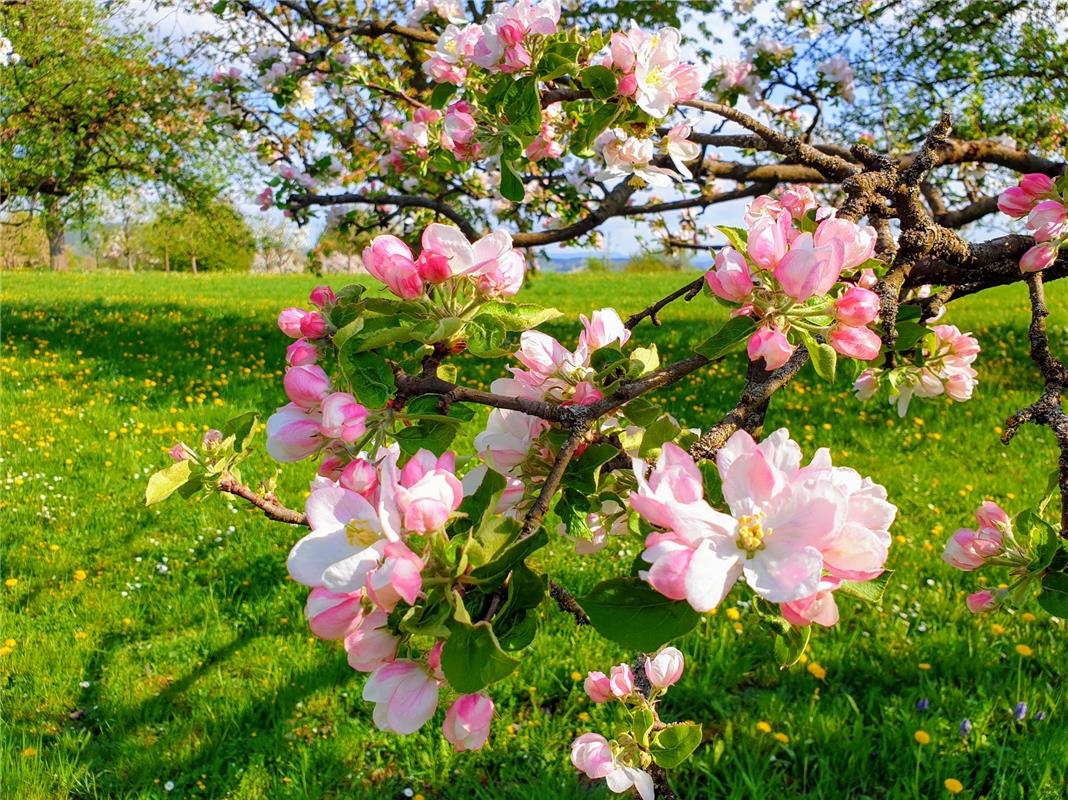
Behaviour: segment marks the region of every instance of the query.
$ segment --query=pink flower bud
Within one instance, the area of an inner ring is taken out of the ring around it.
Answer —
[[[366,578],[366,588],[368,596],[378,607],[386,611],[392,611],[401,599],[412,605],[418,597],[422,586],[421,570],[424,566],[424,562],[400,541],[387,544],[384,552],[385,558],[381,566],[371,571]]]
[[[748,340],[747,351],[750,361],[756,361],[763,358],[765,362],[765,367],[767,371],[775,370],[784,365],[794,353],[796,346],[791,344],[785,335],[775,327],[765,326],[758,329]]]
[[[616,767],[611,748],[607,740],[601,735],[594,733],[587,733],[576,738],[572,744],[571,753],[572,764],[580,771],[592,779],[604,778],[614,771]]]
[[[1068,229],[1068,212],[1062,204],[1055,200],[1045,200],[1036,204],[1028,215],[1027,228],[1032,231],[1036,242],[1046,242],[1059,237]]]
[[[294,403],[279,408],[268,420],[266,426],[267,439],[266,446],[267,451],[275,460],[288,463],[298,461],[318,451],[323,444],[319,428],[320,419],[318,413],[309,413]]]
[[[302,338],[295,341],[288,346],[286,352],[286,363],[290,366],[303,366],[312,365],[316,363],[318,356],[318,349],[306,340]]]
[[[491,698],[481,694],[461,695],[450,707],[446,713],[442,733],[457,751],[478,750],[484,745],[489,735],[494,708]]]
[[[317,475],[336,481],[340,478],[345,463],[344,459],[338,456],[327,456],[321,462],[317,471]]]
[[[857,399],[862,400],[867,400],[873,397],[879,386],[879,380],[875,373],[870,369],[866,369],[859,375],[854,384]]]
[[[878,284],[878,278],[874,270],[870,268],[866,268],[861,271],[859,279],[857,281],[857,285],[861,287],[861,288],[872,289]]]
[[[865,326],[877,318],[880,308],[880,299],[877,294],[867,289],[855,285],[847,288],[841,297],[835,302],[835,315],[838,321],[844,325],[855,326]]]
[[[417,662],[406,660],[398,660],[377,668],[364,685],[363,700],[376,703],[373,715],[374,723],[380,730],[404,735],[415,732],[432,717],[437,707],[439,692],[437,681]]]
[[[620,96],[625,97],[631,97],[636,93],[638,86],[637,79],[634,72],[624,76],[619,80],[617,90]]]
[[[362,253],[362,259],[365,267],[370,274],[382,282],[396,295],[404,299],[415,299],[423,294],[423,282],[410,250],[405,243],[393,235],[381,235],[372,240],[371,244]]]
[[[344,467],[338,480],[341,486],[366,497],[370,495],[377,489],[379,481],[378,474],[373,464],[365,459],[358,458]]]
[[[336,301],[336,297],[333,291],[329,286],[322,285],[314,288],[310,294],[310,302],[318,308],[322,308],[327,305],[333,305]]]
[[[1001,508],[998,504],[992,501],[984,501],[975,513],[976,518],[982,528],[988,528],[996,530],[1005,529],[1010,526],[1010,519],[1006,511]]]
[[[313,340],[322,338],[326,334],[327,325],[326,321],[321,313],[316,311],[309,312],[301,319],[300,328],[301,333],[305,338]]]
[[[584,690],[590,699],[595,703],[601,703],[609,701],[614,697],[609,679],[603,672],[597,671],[590,671],[584,682]]]
[[[984,565],[987,559],[999,555],[1003,550],[1001,533],[993,528],[985,528],[978,531],[967,529],[958,529],[947,542],[942,557],[945,562],[963,571],[972,571]]]
[[[186,460],[190,458],[189,452],[186,446],[180,442],[176,442],[168,451],[168,455],[176,462]]]
[[[301,328],[301,322],[308,312],[299,308],[291,307],[283,310],[278,317],[278,326],[282,332],[291,338],[296,339],[302,337]]]
[[[829,338],[829,343],[839,354],[864,361],[870,361],[878,355],[882,344],[878,334],[866,327],[857,327],[839,324],[830,331]]]
[[[302,409],[309,410],[314,409],[331,390],[331,381],[322,368],[314,365],[304,366],[292,367],[286,371],[283,383],[286,394],[291,401]]]
[[[395,659],[400,640],[390,633],[387,626],[388,615],[384,610],[375,609],[369,613],[355,619],[345,636],[344,643],[350,667],[361,672],[371,672]]]
[[[635,691],[635,686],[632,672],[628,664],[621,664],[611,668],[609,679],[610,690],[615,698],[623,698],[629,695]]]
[[[1019,187],[1024,193],[1037,200],[1044,196],[1053,192],[1054,188],[1054,181],[1047,175],[1040,173],[1032,173],[1023,176],[1020,180]]]
[[[222,442],[223,438],[221,431],[214,429],[210,429],[205,432],[202,438],[202,446],[208,450],[212,450]]]
[[[361,601],[363,593],[335,593],[323,587],[317,587],[312,589],[307,600],[304,613],[313,634],[321,639],[332,640],[343,639],[355,625],[359,624],[363,617]]]
[[[446,255],[424,250],[416,262],[419,276],[428,283],[435,284],[440,284],[452,277],[450,262]]]
[[[763,215],[756,218],[749,226],[747,244],[747,252],[750,259],[759,267],[766,270],[773,270],[785,256],[788,248],[788,235],[791,225],[791,218],[788,211],[782,211],[776,217]]]
[[[596,350],[618,342],[619,346],[625,345],[631,336],[631,331],[627,329],[616,311],[612,308],[603,308],[593,312],[592,319],[587,319],[585,315],[580,315],[580,320],[584,329],[579,340],[586,345],[589,350]]]
[[[1010,217],[1016,219],[1026,216],[1034,203],[1034,197],[1019,187],[1010,187],[1002,192],[999,196],[997,204],[1000,211]]]
[[[1052,266],[1057,259],[1058,249],[1050,243],[1042,243],[1034,246],[1027,250],[1021,258],[1019,263],[1021,271],[1029,273],[1038,272]]]
[[[328,395],[321,402],[322,421],[321,430],[323,435],[328,438],[339,439],[349,444],[353,443],[366,433],[365,421],[368,415],[368,410],[356,401],[350,393],[337,392]]]
[[[667,647],[653,658],[646,657],[644,666],[646,675],[651,685],[661,689],[669,687],[678,681],[683,673],[684,665],[684,658],[682,653],[674,647]]]
[[[715,268],[706,273],[705,278],[709,288],[719,297],[730,302],[742,302],[751,294],[754,287],[748,263],[742,255],[730,247],[724,247],[717,254],[715,260]]]
[[[997,598],[993,591],[987,590],[982,590],[971,594],[966,599],[966,603],[969,610],[973,613],[981,613],[993,610],[997,605]]]

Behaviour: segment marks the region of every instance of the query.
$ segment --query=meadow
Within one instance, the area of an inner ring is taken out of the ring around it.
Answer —
[[[608,798],[606,786],[583,783],[566,758],[572,736],[601,728],[607,708],[587,705],[580,683],[584,674],[633,657],[546,606],[532,657],[492,692],[499,711],[489,749],[455,755],[434,724],[405,739],[376,731],[360,695],[363,677],[349,668],[340,647],[311,638],[302,616],[305,591],[286,578],[285,555],[299,533],[225,499],[144,508],[146,476],[167,463],[166,449],[247,409],[267,414],[281,403],[285,340],[273,322],[280,307],[303,303],[316,278],[190,275],[4,274],[0,502],[3,518],[0,677],[4,691],[1,796],[13,799],[215,797],[252,798]],[[828,387],[808,369],[773,402],[766,429],[788,425],[808,454],[825,445],[836,460],[882,482],[899,508],[889,566],[896,571],[880,608],[843,600],[840,626],[816,632],[803,663],[781,672],[738,592],[679,644],[688,659],[686,675],[664,700],[666,717],[702,722],[708,739],[673,781],[680,798],[1063,798],[1068,778],[1068,706],[1063,669],[1068,661],[1068,625],[1037,608],[975,617],[963,605],[977,578],[952,570],[938,558],[944,541],[988,497],[1014,513],[1038,502],[1055,461],[1049,432],[1025,428],[1009,448],[997,441],[1005,416],[1031,400],[1037,384],[1027,353],[1027,292],[1019,284],[952,304],[947,320],[979,336],[981,386],[972,402],[915,401],[903,420],[883,402],[856,403],[845,379]],[[613,304],[625,316],[688,279],[678,274],[538,276],[522,297],[575,313]],[[734,403],[742,373],[737,355],[662,393],[685,425],[706,426]],[[705,297],[664,311],[662,327],[641,326],[639,335],[675,357],[708,335],[721,313]],[[605,576],[625,573],[641,543],[613,542],[614,555],[584,561],[558,540],[544,558],[555,580],[579,593]],[[1068,353],[1068,282],[1049,287],[1054,349]],[[302,505],[309,465],[280,469],[279,495],[291,505]],[[246,477],[268,478],[278,467],[259,451],[244,469]],[[465,367],[465,379],[488,384],[497,368]],[[572,345],[579,326],[564,322],[546,328]]]

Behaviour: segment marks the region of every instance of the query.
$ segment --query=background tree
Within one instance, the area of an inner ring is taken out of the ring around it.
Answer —
[[[152,218],[140,226],[136,235],[140,246],[156,268],[196,273],[203,271],[245,272],[250,269],[256,250],[256,238],[244,216],[228,201],[216,201],[203,206],[176,206],[165,204],[160,205]]]
[[[64,233],[69,220],[92,204],[96,192],[114,187],[117,182],[151,182],[187,192],[211,183],[211,165],[225,151],[211,131],[198,89],[181,59],[160,49],[135,31],[124,1],[100,4],[87,0],[36,0],[32,3],[0,5],[0,25],[18,59],[0,70],[0,199],[9,206],[40,210],[47,230],[52,269],[65,269]]]

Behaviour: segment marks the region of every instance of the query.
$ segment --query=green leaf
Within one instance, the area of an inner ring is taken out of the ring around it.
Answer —
[[[796,664],[804,652],[811,636],[811,625],[798,627],[791,625],[788,631],[775,637],[773,648],[775,656],[779,661],[781,669],[786,669]]]
[[[460,422],[449,420],[445,421],[441,419],[422,419],[417,424],[397,430],[394,435],[404,455],[413,455],[421,449],[426,449],[439,456],[447,450],[458,433]]]
[[[925,326],[911,320],[904,320],[896,324],[897,336],[894,348],[897,351],[907,351],[915,348],[919,341],[931,331]]]
[[[673,441],[682,429],[679,423],[669,414],[664,414],[646,428],[639,450],[639,455],[643,458],[647,458],[659,451],[666,442]]]
[[[541,81],[552,81],[569,74],[575,74],[579,69],[579,65],[575,62],[573,57],[554,52],[547,52],[540,60],[537,67],[537,75]]]
[[[513,85],[507,92],[503,106],[503,110],[507,116],[510,125],[522,132],[531,136],[536,135],[541,129],[541,105],[540,96],[537,88],[538,80],[535,76],[527,76],[515,81]]]
[[[699,615],[685,602],[672,600],[661,595],[644,581],[633,576],[608,579],[594,586],[590,593],[578,599],[579,604],[587,613],[595,629],[605,637],[632,650],[652,652],[667,642],[685,634],[694,628],[699,620]]]
[[[472,625],[455,623],[441,654],[441,666],[450,684],[457,692],[465,694],[479,692],[487,686],[509,675],[520,662],[503,651],[490,624],[484,621]]]
[[[747,316],[738,316],[730,319],[713,335],[695,348],[695,352],[713,361],[726,355],[743,345],[756,330],[757,326],[755,321]]]
[[[619,111],[619,106],[615,103],[606,103],[595,107],[590,113],[580,120],[571,138],[569,145],[570,151],[577,156],[584,157],[591,155],[593,143],[611,123]]]
[[[641,705],[633,711],[632,730],[634,738],[642,747],[647,748],[650,746],[649,735],[655,723],[655,717],[651,709],[645,705]]]
[[[507,337],[507,333],[500,320],[492,316],[484,316],[480,315],[466,325],[465,331],[467,339],[468,351],[473,355],[477,356],[492,357],[509,353],[503,346]]]
[[[662,768],[671,769],[679,766],[687,759],[702,742],[703,736],[701,725],[694,723],[682,723],[669,726],[658,731],[653,738],[650,752],[655,762]]]
[[[358,337],[355,341],[356,345],[355,352],[362,353],[396,343],[411,341],[415,336],[413,328],[409,326],[391,326],[368,333],[364,336]]]
[[[394,388],[394,380],[391,368],[381,355],[373,352],[352,353],[341,361],[343,370],[348,377],[353,392],[360,403],[371,408],[382,408],[392,395]]]
[[[493,560],[482,566],[477,568],[470,573],[471,582],[487,586],[500,584],[511,570],[533,552],[548,544],[548,536],[544,528],[540,528],[536,533],[524,539],[520,539],[509,545],[495,555]]]
[[[660,360],[656,344],[652,344],[648,347],[640,347],[633,350],[630,355],[630,361],[633,368],[627,372],[632,378],[636,378],[654,371],[660,367]]]
[[[1059,547],[1059,531],[1033,510],[1028,509],[1017,515],[1013,522],[1013,526],[1019,538],[1025,543],[1032,558],[1028,568],[1031,572],[1038,572],[1046,568],[1051,562]]]
[[[524,185],[511,163],[502,157],[500,160],[500,171],[501,175],[500,184],[500,193],[504,198],[513,202],[521,202],[525,195]]]
[[[580,82],[595,98],[606,100],[614,96],[618,90],[618,81],[611,69],[601,65],[592,65],[582,70],[579,75]]]
[[[589,445],[579,458],[573,459],[567,470],[564,485],[571,491],[591,496],[597,489],[600,467],[616,455],[619,451],[614,445],[602,442]]]
[[[1061,572],[1052,572],[1045,575],[1041,582],[1042,591],[1038,596],[1038,604],[1050,614],[1068,620],[1068,574]]]
[[[174,463],[152,475],[149,479],[145,493],[146,506],[154,505],[166,499],[190,480],[192,473],[192,463],[188,458]]]
[[[455,92],[457,88],[454,84],[448,83],[441,83],[436,86],[431,95],[430,104],[433,109],[443,109]]]
[[[810,356],[810,360],[816,373],[820,378],[833,383],[837,364],[837,353],[831,345],[825,342],[820,342],[806,332],[799,331],[802,340]]]
[[[259,418],[258,412],[250,411],[226,421],[222,427],[221,431],[224,440],[232,436],[234,437],[234,452],[241,452],[245,450],[254,438],[255,426]]]
[[[723,234],[732,248],[743,254],[747,252],[747,241],[748,231],[743,228],[728,226],[716,226],[716,230]]]
[[[485,318],[491,318],[498,322],[505,331],[516,332],[529,330],[549,321],[562,317],[562,312],[554,308],[547,308],[534,304],[522,304],[497,301],[491,301],[482,306],[476,319]]]
[[[332,340],[336,349],[340,352],[351,339],[354,336],[362,330],[365,324],[362,316],[358,316],[350,322],[342,327],[333,335]]]
[[[838,590],[842,593],[868,603],[875,604],[881,603],[884,594],[893,574],[894,570],[886,570],[876,578],[866,581],[842,581]]]

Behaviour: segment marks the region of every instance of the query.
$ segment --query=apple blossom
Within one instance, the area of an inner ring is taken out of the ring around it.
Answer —
[[[302,337],[301,328],[301,321],[308,312],[302,309],[290,307],[283,310],[278,317],[278,326],[282,332],[291,338],[298,339]]]
[[[266,448],[269,455],[276,460],[282,462],[293,462],[301,460],[317,452],[323,445],[320,429],[321,417],[317,411],[306,411],[293,402],[280,408],[267,420],[266,429],[267,439]]]
[[[437,683],[421,664],[408,660],[396,660],[375,670],[364,685],[362,696],[364,700],[375,703],[373,714],[374,723],[380,730],[402,734],[410,734],[422,727],[434,715],[438,702],[439,688]]]
[[[371,612],[358,616],[343,638],[349,666],[353,669],[362,672],[372,672],[394,661],[400,644],[400,639],[392,634],[388,628],[388,613],[380,608],[375,608]]]
[[[313,634],[323,639],[343,639],[354,625],[358,624],[363,617],[362,603],[363,595],[359,592],[336,593],[324,587],[319,586],[313,588],[309,594],[304,611],[305,617]]]
[[[874,321],[878,316],[881,302],[879,296],[874,292],[858,286],[849,286],[845,291],[835,302],[834,310],[836,319],[843,325],[856,326],[864,326]]]
[[[1068,212],[1063,204],[1056,200],[1043,200],[1034,205],[1028,216],[1027,227],[1032,232],[1036,242],[1043,243],[1057,238],[1068,232]]]
[[[758,329],[748,340],[747,349],[748,356],[751,361],[764,360],[766,370],[769,371],[777,369],[783,366],[793,354],[796,348],[781,331],[769,324]]]
[[[494,704],[490,698],[482,694],[469,694],[458,697],[447,711],[443,725],[443,734],[457,751],[478,750],[484,745],[488,737],[494,709]]]
[[[992,590],[982,590],[969,594],[966,599],[966,604],[969,610],[973,613],[981,613],[990,611],[997,607],[998,601],[997,595]]]
[[[648,773],[640,769],[618,762],[608,741],[600,734],[586,733],[573,740],[571,751],[572,764],[591,779],[605,778],[610,789],[617,794],[634,787],[643,800],[654,800],[655,791],[653,779]]]
[[[1022,271],[1027,273],[1038,272],[1052,266],[1057,260],[1058,250],[1053,244],[1043,243],[1034,246],[1027,250],[1021,258],[1019,263]]]
[[[286,394],[290,401],[306,411],[315,409],[331,390],[331,382],[329,377],[322,368],[316,365],[290,367],[286,372],[283,381]]]
[[[286,354],[286,361],[287,365],[293,367],[314,365],[318,359],[319,353],[317,347],[304,339],[298,339],[287,347]]]
[[[366,577],[365,587],[369,598],[376,606],[386,611],[392,611],[399,601],[403,600],[410,605],[415,602],[422,588],[422,580],[421,571],[426,564],[401,542],[390,542],[384,546],[382,564],[369,572]]]
[[[879,336],[873,331],[866,327],[858,327],[840,324],[833,327],[830,331],[828,341],[835,350],[842,355],[864,361],[873,360],[878,354],[882,344]]]
[[[746,258],[728,245],[717,252],[713,268],[704,275],[709,288],[719,297],[730,302],[744,302],[753,291],[754,285],[751,273]]]
[[[676,683],[681,677],[684,667],[684,658],[681,652],[673,647],[666,647],[653,657],[646,657],[644,663],[645,674],[652,686],[659,689],[665,689]]]

